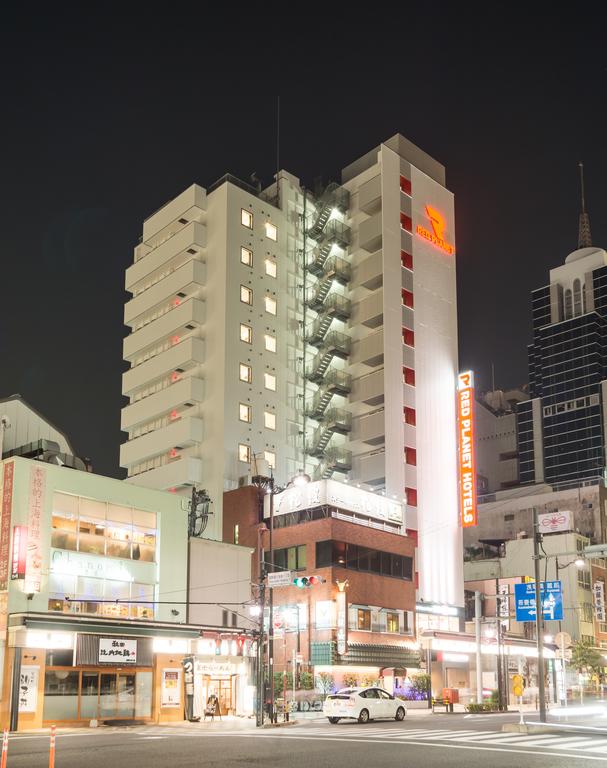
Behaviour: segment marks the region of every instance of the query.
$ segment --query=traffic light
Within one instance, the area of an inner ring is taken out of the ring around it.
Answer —
[[[299,588],[304,588],[313,586],[327,582],[324,578],[316,575],[304,577],[297,577],[293,579],[293,584]]]

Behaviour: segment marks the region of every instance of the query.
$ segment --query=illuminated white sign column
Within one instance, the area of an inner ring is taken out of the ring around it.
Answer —
[[[419,598],[427,603],[462,607],[464,603],[462,530],[460,524],[458,481],[458,448],[456,402],[458,368],[454,201],[451,191],[414,167],[398,169],[406,176],[410,172],[412,195],[412,257],[413,267],[416,440],[417,464],[416,470],[417,494]],[[393,184],[398,189],[398,179]]]

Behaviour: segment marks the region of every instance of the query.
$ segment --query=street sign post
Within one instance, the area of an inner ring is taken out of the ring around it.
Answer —
[[[278,572],[268,573],[267,576],[268,583],[268,587],[272,588],[286,586],[290,586],[292,583],[292,575],[291,571],[280,571]]]
[[[563,620],[563,606],[562,585],[561,581],[549,581],[540,583],[543,618],[546,621]],[[530,622],[536,620],[535,582],[520,584],[515,584],[515,594],[516,622]]]

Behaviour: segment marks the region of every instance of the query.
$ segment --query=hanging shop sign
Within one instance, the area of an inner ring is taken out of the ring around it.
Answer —
[[[461,518],[461,525],[465,528],[477,525],[476,465],[474,434],[474,380],[472,371],[466,371],[459,374],[458,379],[458,415],[459,471]]]
[[[181,704],[181,676],[182,670],[173,668],[163,668],[162,673],[161,702],[162,707],[178,708]]]
[[[593,585],[593,596],[595,615],[598,622],[606,622],[605,590],[605,586],[603,581],[597,580]]]
[[[99,663],[136,664],[137,660],[137,639],[111,638],[100,637],[99,640],[99,650],[98,659]]]
[[[4,465],[2,497],[2,510],[0,520],[0,591],[8,590],[9,570],[10,544],[11,520],[13,490],[14,472],[14,462],[9,462]]]
[[[45,484],[45,470],[40,467],[32,467],[30,471],[30,485],[28,519],[27,553],[26,558],[26,569],[24,587],[24,593],[29,594],[39,593],[41,588],[42,566],[41,525],[44,502]]]
[[[34,666],[22,665],[20,672],[18,703],[18,711],[21,713],[35,713],[37,709],[38,695],[38,687],[40,666]]]
[[[28,536],[27,526],[13,526],[12,562],[11,563],[11,580],[21,579],[25,578],[26,570],[27,540]]]
[[[566,510],[556,512],[542,513],[538,515],[539,529],[540,533],[548,533],[565,532],[573,529],[571,512]]]

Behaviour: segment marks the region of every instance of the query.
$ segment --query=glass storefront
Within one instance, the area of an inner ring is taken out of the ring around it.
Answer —
[[[43,720],[47,722],[89,720],[150,718],[152,714],[153,684],[153,669],[119,670],[110,668],[98,669],[46,668],[45,678]]]

